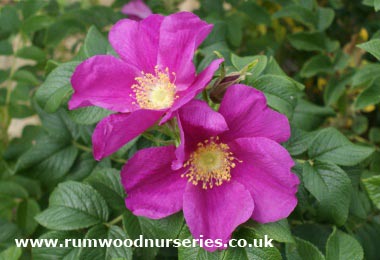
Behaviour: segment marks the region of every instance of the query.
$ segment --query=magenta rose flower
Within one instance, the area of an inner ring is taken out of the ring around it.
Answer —
[[[128,15],[128,18],[134,20],[138,21],[147,17],[152,14],[152,12],[150,8],[141,0],[131,0],[131,1],[123,6],[121,12],[124,14]]]
[[[298,178],[290,169],[295,165],[288,152],[279,143],[287,140],[290,135],[289,122],[285,116],[269,108],[262,92],[244,85],[234,85],[229,87],[222,101],[218,112],[213,111],[204,101],[194,100],[178,110],[178,118],[181,134],[181,144],[177,149],[173,146],[148,148],[137,152],[127,163],[122,170],[122,183],[127,193],[126,206],[136,215],[157,219],[165,217],[182,210],[188,226],[194,238],[222,239],[223,243],[228,241],[236,227],[251,218],[261,223],[273,222],[287,217],[293,210],[297,203],[296,193],[299,182]],[[210,247],[206,250],[214,251],[217,247]]]
[[[162,117],[161,124],[172,117],[173,112],[194,98],[209,82],[223,59],[214,60],[207,68],[197,75],[192,59],[196,49],[212,30],[212,25],[201,20],[194,14],[187,12],[180,12],[166,17],[159,15],[151,15],[147,18],[139,22],[127,19],[120,20],[112,28],[109,34],[109,40],[112,46],[121,58],[108,55],[99,55],[89,58],[77,67],[71,79],[74,93],[69,102],[69,108],[74,109],[87,106],[97,106],[117,112],[105,118],[96,126],[92,139],[95,159],[99,160],[111,154],[153,125]]]

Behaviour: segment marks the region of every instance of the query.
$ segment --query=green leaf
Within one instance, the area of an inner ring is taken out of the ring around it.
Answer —
[[[268,13],[267,9],[260,5],[259,5],[252,1],[244,1],[240,6],[239,10],[244,13],[245,13],[250,22],[254,24],[259,24],[270,25],[271,23],[271,18],[269,13]]]
[[[256,88],[263,91],[267,99],[268,105],[281,113],[284,113],[287,117],[291,118],[296,104],[297,98],[297,94],[299,91],[298,85],[295,84],[294,81],[284,76],[268,75],[264,75],[255,80],[252,85]]]
[[[380,39],[373,39],[369,41],[361,44],[357,45],[358,47],[368,52],[378,59],[379,61],[380,59]],[[379,3],[379,7],[380,9],[380,5]]]
[[[374,0],[374,7],[376,12],[378,12],[380,9],[380,0]]]
[[[339,47],[339,42],[330,40],[324,33],[318,32],[300,32],[294,34],[288,35],[288,39],[293,47],[297,49],[297,50],[312,51],[322,51],[320,52],[326,51],[331,52],[335,50]]]
[[[243,29],[244,21],[243,17],[239,14],[234,14],[230,16],[229,15],[226,19],[227,27],[227,38],[232,45],[238,48],[241,44],[243,36]]]
[[[30,197],[39,198],[40,198],[42,193],[40,185],[40,183],[36,180],[19,175],[14,175],[11,180],[17,183],[23,187],[28,193]]]
[[[72,75],[75,69],[79,62],[69,62],[63,64],[59,66],[50,73],[45,81],[38,89],[36,93],[36,97],[38,102],[42,107],[42,108],[48,112],[55,112],[61,105],[69,95],[71,93],[72,89],[70,81]]]
[[[9,73],[9,71],[4,70],[0,70],[0,83],[2,83],[6,80],[7,80]],[[3,103],[3,99],[1,99],[0,104],[1,105],[2,105],[6,102],[4,101]],[[0,90],[4,90],[6,89],[2,89]]]
[[[13,53],[13,49],[11,43],[7,40],[4,40],[0,41],[0,55],[12,55]]]
[[[54,139],[49,137],[45,137],[40,140],[29,150],[20,157],[16,165],[16,171],[24,171],[28,169],[34,177],[39,179],[47,185],[55,183],[67,173],[73,164],[78,154],[78,149],[74,146],[61,141],[60,139]]]
[[[12,102],[9,106],[10,110],[10,116],[13,118],[24,118],[29,117],[35,114],[35,111],[28,105],[26,105],[15,103]]]
[[[380,102],[380,80],[376,79],[369,87],[359,94],[359,95],[355,101],[355,109],[359,110],[365,108],[365,107],[370,105],[377,104]]]
[[[368,123],[368,118],[362,115],[361,115],[354,116],[353,121],[353,123],[351,129],[354,130],[352,131],[358,135],[361,135],[368,131],[368,127],[369,121]]]
[[[125,193],[123,188],[121,184],[120,174],[119,170],[114,169],[110,168],[108,169],[104,169],[96,170],[85,180],[87,182],[97,190],[101,194],[108,204],[110,208],[114,209],[120,213],[125,210],[125,202],[124,204]]]
[[[371,201],[366,192],[358,189],[359,188],[355,188],[352,193],[351,200],[350,209],[350,213],[351,215],[362,219],[366,219],[369,214],[371,214],[372,208]]]
[[[289,17],[303,24],[311,29],[315,29],[317,24],[317,18],[315,14],[310,10],[302,6],[298,5],[288,5],[280,10],[273,14],[272,17],[276,19],[285,17]]]
[[[154,238],[177,238],[179,233],[180,232],[184,222],[183,217],[181,213],[177,213],[166,218],[156,220],[143,217],[138,218],[140,223],[141,229],[144,235]]]
[[[22,252],[21,248],[15,247],[17,246],[12,246],[5,250],[0,253],[0,260],[16,260],[20,258],[22,253]]]
[[[36,75],[31,72],[27,70],[20,69],[15,72],[12,77],[12,80],[29,84],[36,86],[40,84],[40,82],[36,76]]]
[[[349,235],[335,228],[334,229],[329,238],[327,242],[326,249],[326,260],[344,260],[348,259],[353,260],[362,260],[364,256],[362,248],[360,244],[356,239]]]
[[[380,209],[380,176],[373,176],[373,177],[365,179],[363,179],[363,183],[365,187],[370,198],[375,206],[379,209]]]
[[[132,239],[138,239],[142,234],[145,238],[174,239],[178,238],[182,229],[184,222],[183,215],[179,213],[172,215],[166,218],[156,220],[150,219],[143,217],[138,217],[134,215],[129,211],[125,211],[127,212],[123,216],[123,228]],[[150,248],[137,248],[136,254],[142,257],[142,259],[153,259],[157,253],[159,248],[155,247]]]
[[[341,96],[342,96],[345,91],[347,86],[348,86],[352,79],[351,75],[347,75],[349,76],[344,77],[341,79],[337,79],[333,77],[329,80],[325,90],[323,94],[324,101],[326,105],[331,105],[337,102]]]
[[[369,132],[369,138],[371,142],[376,143],[380,143],[380,128],[378,127],[372,127]]]
[[[316,161],[313,166],[305,162],[302,174],[304,185],[309,192],[318,200],[318,207],[317,214],[323,219],[328,220],[340,226],[344,224],[348,216],[351,194],[351,188],[352,190],[351,182],[346,173],[340,168],[332,163]]]
[[[273,239],[279,242],[288,243],[294,243],[294,239],[291,233],[289,225],[287,219],[284,219],[279,221],[265,224],[258,223],[256,222],[252,224],[249,225],[248,228],[252,228],[255,232],[258,237],[263,237],[266,235],[272,239]]]
[[[1,229],[0,236],[0,250],[1,250],[9,246],[13,246],[15,242],[14,239],[19,238],[21,237],[21,233],[18,227],[14,224],[3,219],[0,219],[0,231]]]
[[[39,10],[48,4],[48,2],[44,0],[25,0],[20,2],[23,16],[24,20],[25,19],[36,13]]]
[[[13,220],[14,210],[17,206],[17,201],[14,200],[16,199],[6,196],[2,196],[0,193],[0,202],[1,200],[0,207],[0,219],[3,219],[9,221]]]
[[[323,73],[329,73],[333,72],[333,65],[331,61],[327,56],[323,55],[317,55],[306,61],[302,68],[300,72],[301,77],[307,78],[312,77],[318,74]]]
[[[334,19],[335,14],[333,9],[329,8],[319,7],[317,9],[317,17],[318,23],[317,27],[319,31],[323,31],[330,27]]]
[[[240,71],[244,69],[245,67],[251,65],[249,64],[254,64],[252,68],[246,72],[250,73],[245,77],[247,78],[247,81],[252,81],[256,79],[257,77],[261,75],[265,68],[267,64],[267,57],[263,55],[259,55],[251,56],[240,57],[232,53],[231,56],[231,61],[233,65],[236,69]]]
[[[46,56],[45,52],[41,49],[35,46],[27,46],[29,47],[24,47],[21,49],[17,51],[16,56],[25,59],[30,59],[39,62],[44,60]]]
[[[36,216],[36,220],[42,225],[50,229],[59,230],[72,230],[89,227],[99,223],[107,221],[109,215],[108,206],[103,198],[95,189],[88,185],[71,181],[60,183],[51,195],[49,201],[49,208]]]
[[[30,235],[34,232],[38,225],[34,218],[39,212],[40,214],[40,208],[38,203],[33,199],[29,199],[22,201],[19,205],[17,210],[16,221],[17,225],[23,230],[26,235]]]
[[[328,107],[324,107],[316,105],[315,104],[303,99],[299,99],[294,111],[294,114],[291,122],[295,126],[299,128],[307,131],[311,131],[317,128],[324,121],[326,117],[331,116],[335,114],[332,108]]]
[[[123,246],[119,247],[110,246],[102,247],[98,245],[97,247],[82,247],[79,252],[78,259],[84,259],[82,260],[91,259],[112,259],[119,258],[128,259],[132,259],[132,248]],[[98,241],[101,239],[106,240],[110,242],[114,242],[118,240],[122,242],[126,239],[128,239],[128,237],[125,233],[120,227],[116,226],[107,227],[103,225],[98,225],[91,228],[84,238],[93,241]]]
[[[68,243],[67,248],[65,245],[65,239],[69,238],[73,240],[76,239],[82,239],[83,237],[82,233],[75,231],[51,231],[46,233],[39,237],[39,239],[53,239],[51,240],[57,239],[58,244],[57,247],[32,247],[32,255],[33,259],[44,260],[62,259],[65,260],[76,260],[80,249],[80,247],[73,247],[72,243]],[[79,242],[76,245],[78,246]]]
[[[330,237],[331,230],[330,226],[314,223],[305,223],[300,225],[296,225],[292,227],[292,233],[297,237],[307,241],[311,243],[317,247],[324,255],[326,250],[326,245],[329,235]]]
[[[371,147],[364,146],[351,143],[344,135],[334,128],[327,128],[322,130],[321,130],[312,143],[309,149],[308,153],[310,158],[333,163],[344,166],[351,166],[355,165],[359,163],[371,155],[375,150]]]
[[[315,136],[316,136],[316,132],[307,132],[301,129],[294,127],[292,127],[291,132],[292,133],[290,138],[287,142],[283,144],[290,154],[294,156],[299,155],[305,152],[309,147]]]
[[[22,186],[15,182],[11,181],[2,180],[1,182],[0,180],[0,196],[3,196],[13,198],[26,198],[28,197],[28,193]]]
[[[0,11],[0,25],[1,23],[0,31],[0,35],[6,34],[17,33],[18,30],[20,25],[20,21],[17,10],[14,6],[10,5],[5,5]]]
[[[380,64],[367,64],[358,70],[354,75],[352,79],[352,88],[367,86],[371,85],[380,75]]]
[[[82,49],[80,51],[79,56],[81,59],[85,59],[93,56],[99,54],[106,54],[109,44],[107,40],[102,34],[95,26],[91,26],[88,32],[84,41]]]
[[[296,244],[287,243],[285,246],[286,255],[287,259],[298,260],[302,260],[306,259],[311,260],[324,260],[325,258],[323,254],[311,243],[296,237],[295,236]]]
[[[74,124],[68,120],[66,111],[62,109],[59,110],[55,113],[48,113],[43,110],[35,103],[34,105],[39,116],[42,122],[42,127],[48,134],[52,139],[56,139],[56,142],[61,141],[61,143],[68,143],[72,141],[73,135],[69,126],[70,123]]]
[[[82,153],[76,160],[74,164],[70,170],[70,174],[66,176],[66,180],[80,181],[89,176],[94,169],[96,167],[97,163],[94,159],[92,153]]]
[[[361,245],[364,250],[365,259],[371,259],[376,260],[380,254],[380,250],[378,242],[380,239],[380,226],[378,223],[372,222],[368,222],[364,223],[355,230],[356,236],[356,237],[361,244]]]
[[[50,17],[46,15],[35,15],[37,16],[32,16],[24,20],[21,28],[24,33],[28,34],[48,27],[54,22],[54,18]]]
[[[86,27],[83,21],[83,16],[82,19],[78,19],[72,16],[60,16],[59,19],[54,19],[52,24],[48,27],[45,33],[45,36],[43,40],[44,45],[46,45],[50,47],[54,47],[60,44],[63,39],[71,34],[82,32],[86,31]],[[81,13],[78,12],[76,15],[80,18]]]
[[[86,125],[90,125],[98,122],[105,117],[113,113],[111,111],[98,107],[93,106],[91,107],[86,107],[68,111],[68,114],[73,121],[78,124]]]

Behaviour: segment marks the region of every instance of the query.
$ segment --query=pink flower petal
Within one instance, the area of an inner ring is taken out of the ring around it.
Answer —
[[[206,140],[213,136],[215,136],[222,132],[228,130],[228,127],[223,116],[209,107],[206,102],[199,100],[193,100],[179,110],[178,115],[178,121],[181,138],[181,143],[176,151],[177,159],[173,164],[173,169],[177,169],[181,167],[188,156],[190,152],[194,151],[196,148],[198,143]]]
[[[110,55],[99,55],[90,58],[80,64],[76,69],[71,79],[74,92],[69,103],[69,109],[74,109],[82,107],[95,105],[118,112],[129,112],[138,109],[138,106],[134,104],[134,99],[129,95],[134,94],[131,88],[132,84],[134,84],[134,79],[138,72],[126,63]]]
[[[244,137],[266,137],[277,142],[285,142],[290,136],[290,126],[286,116],[271,109],[267,106],[266,99],[263,93],[251,87],[239,84],[228,88],[222,101],[219,110],[220,113],[225,117],[231,131],[226,132],[222,137],[226,140],[232,140]]]
[[[140,22],[138,22],[128,19],[122,19],[115,24],[110,31],[109,36],[109,41],[115,50],[124,61],[147,73],[154,73],[154,68],[157,64],[157,59],[159,42],[160,28],[161,24],[164,19],[164,16],[158,15],[151,15]]]
[[[200,19],[199,17],[192,13],[188,12],[179,12],[165,17],[161,25],[160,32],[158,59],[158,64],[164,68],[168,67],[170,72],[176,72],[176,82],[177,89],[182,90],[186,89],[193,81],[195,77],[195,68],[192,61],[195,51],[201,43],[207,36],[211,32],[213,25],[208,24]]]
[[[287,150],[277,143],[269,139],[261,137],[256,138],[241,138],[229,143],[230,148],[233,154],[242,162],[236,164],[236,168],[232,170],[232,180],[238,181],[249,190],[255,203],[255,208],[253,212],[252,218],[257,221],[262,223],[273,222],[287,217],[294,209],[297,204],[296,194],[299,181],[298,176],[291,172],[291,167],[295,165]]]
[[[216,186],[211,189],[203,190],[201,185],[194,186],[193,184],[188,184],[184,195],[183,208],[184,216],[187,224],[194,238],[199,238],[202,234],[204,239],[221,239],[223,243],[228,242],[232,233],[238,225],[242,224],[250,218],[254,209],[254,203],[248,190],[241,184],[232,180],[228,183],[224,183],[220,186]],[[203,247],[209,251],[215,251],[217,247]]]
[[[139,19],[143,19],[149,16],[152,12],[150,8],[141,0],[131,0],[131,1],[123,6],[121,12],[124,14],[128,15],[130,19],[135,18],[136,20]]]
[[[162,115],[163,111],[142,110],[138,110],[131,113],[125,113],[113,114],[105,118],[97,124],[92,137],[94,156],[97,161],[113,153],[119,149],[124,145],[142,133],[154,124]]]
[[[144,149],[137,152],[127,163],[123,168],[121,173],[122,183],[127,193],[126,206],[136,215],[148,217],[154,219],[162,218],[178,212],[182,209],[183,199],[183,195],[188,179],[180,177],[184,170],[172,171],[170,167],[171,162],[174,158],[175,146],[168,146],[166,147],[157,147]]]

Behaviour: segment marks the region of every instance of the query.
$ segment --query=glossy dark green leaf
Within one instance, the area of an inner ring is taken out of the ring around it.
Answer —
[[[288,78],[283,76],[269,75],[264,75],[255,80],[252,85],[256,88],[264,92],[267,99],[268,105],[291,118],[296,104],[297,98],[297,93],[300,91],[297,85],[293,81]]]
[[[95,170],[86,180],[89,184],[95,188],[104,198],[110,207],[120,213],[125,209],[125,201],[124,203],[125,194],[124,190],[121,184],[120,171],[114,169],[108,168],[110,169],[103,169]]]
[[[12,246],[1,252],[0,253],[0,260],[8,260],[19,259],[22,253],[22,249],[18,247],[14,246]]]
[[[363,49],[371,54],[379,60],[380,60],[380,39],[373,39],[369,41],[358,45],[359,48]],[[379,7],[380,9],[380,5],[379,3]]]
[[[334,128],[327,128],[322,130],[321,130],[312,143],[308,152],[310,158],[333,163],[344,166],[350,166],[355,165],[359,163],[371,155],[375,151],[372,147],[356,144],[351,143],[344,135]]]
[[[326,245],[326,260],[347,260],[345,259],[359,260],[363,259],[364,256],[362,247],[357,240],[353,237],[335,228],[334,229],[329,238]]]
[[[57,230],[72,230],[89,227],[108,220],[109,212],[107,204],[103,198],[95,189],[88,185],[77,182],[70,181],[59,184],[58,186],[51,195],[49,199],[49,207],[38,215],[36,216],[36,220],[42,225],[50,229]]]
[[[34,232],[38,225],[34,218],[39,212],[40,214],[40,207],[36,200],[32,199],[27,199],[19,204],[17,211],[16,221],[17,225],[21,228],[26,235],[30,235]]]
[[[55,112],[60,107],[62,103],[72,92],[72,88],[70,82],[71,77],[75,69],[79,62],[69,62],[61,65],[54,70],[49,74],[47,78],[44,82],[38,89],[36,95],[37,100],[44,110],[48,112]]]
[[[324,256],[316,246],[309,242],[296,237],[295,239],[297,243],[293,244],[286,244],[285,249],[286,247],[286,255],[287,259],[301,260],[305,259],[312,260],[324,260],[325,258]]]
[[[12,55],[13,53],[13,48],[11,44],[8,40],[4,40],[0,41],[0,55]]]
[[[279,221],[265,224],[255,223],[252,224],[248,226],[248,227],[253,229],[258,237],[263,237],[266,235],[276,241],[286,243],[293,243],[294,241],[288,222],[286,219],[284,219]]]
[[[368,178],[363,180],[363,183],[368,193],[368,194],[372,201],[375,206],[380,209],[380,176],[372,176],[374,177]]]
[[[380,80],[376,79],[369,87],[362,92],[360,94],[357,98],[355,102],[355,107],[357,110],[365,108],[366,106],[373,105],[380,103]]]
[[[124,247],[123,244],[124,240],[129,239],[125,232],[121,228],[117,226],[106,227],[105,225],[97,225],[90,229],[84,238],[93,241],[97,239],[105,241],[108,240],[109,242],[118,243],[119,240],[122,246],[114,246],[100,247],[99,245],[96,247],[82,247],[79,252],[78,259],[84,259],[82,260],[91,259],[117,259],[121,258],[126,259],[132,259],[132,247]]]
[[[298,33],[292,34],[288,36],[288,39],[292,45],[294,47],[298,50],[309,51],[322,51],[320,52],[326,51],[331,52],[335,50],[339,47],[339,43],[335,41],[330,40],[325,34],[318,32],[300,32]]]
[[[16,56],[17,56],[24,59],[29,59],[37,61],[37,62],[42,61],[44,60],[46,56],[45,52],[41,49],[35,46],[27,46],[29,47],[25,47],[17,51]]]
[[[306,61],[300,72],[300,75],[305,78],[312,77],[319,74],[324,73],[331,73],[333,70],[333,65],[331,61],[327,56],[321,55],[317,55]]]
[[[347,221],[349,206],[350,204],[351,184],[350,180],[342,169],[331,163],[317,161],[312,165],[305,163],[302,174],[305,187],[318,201],[318,214],[321,219],[327,220],[338,225],[342,225]]]
[[[63,142],[59,139],[55,139],[48,137],[42,139],[35,145],[18,159],[16,167],[16,171],[24,171],[28,170],[34,178],[41,180],[46,185],[55,183],[67,173],[73,164],[78,153],[78,149],[74,146]]]

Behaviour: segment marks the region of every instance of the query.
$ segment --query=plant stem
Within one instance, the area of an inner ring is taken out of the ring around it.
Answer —
[[[91,148],[84,145],[80,144],[77,142],[73,140],[72,142],[74,145],[75,146],[81,150],[88,152],[92,152],[92,149]]]
[[[107,226],[111,226],[116,224],[120,222],[121,220],[122,222],[123,215],[121,215],[119,216],[107,223],[106,224]]]

